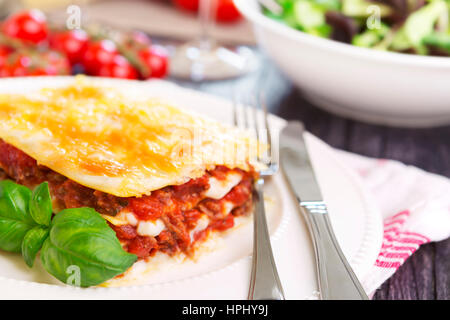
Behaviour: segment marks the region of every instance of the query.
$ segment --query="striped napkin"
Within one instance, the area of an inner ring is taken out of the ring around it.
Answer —
[[[399,162],[390,160],[368,158],[339,150],[339,155],[350,167],[355,169],[358,173],[378,204],[384,221],[384,236],[381,249],[372,271],[365,279],[361,279],[366,292],[370,295],[385,281],[394,274],[399,267],[424,243],[443,240],[450,236],[450,180],[444,177],[429,173],[412,166],[407,166]]]

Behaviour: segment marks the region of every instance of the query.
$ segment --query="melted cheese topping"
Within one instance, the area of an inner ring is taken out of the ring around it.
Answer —
[[[74,80],[72,85],[65,87],[51,88],[27,94],[0,94],[0,138],[20,149],[35,159],[41,164],[85,186],[121,197],[140,196],[168,185],[175,185],[184,183],[190,179],[199,177],[216,165],[225,165],[231,168],[249,169],[249,164],[257,165],[254,160],[256,154],[257,144],[247,132],[186,111],[163,102],[159,97],[145,100],[127,96],[117,88],[107,87],[102,84],[96,84],[95,79],[82,77]]]

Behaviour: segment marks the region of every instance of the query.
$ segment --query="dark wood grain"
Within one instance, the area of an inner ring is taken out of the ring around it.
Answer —
[[[303,98],[301,91],[295,88],[290,81],[285,78],[272,63],[261,55],[261,67],[258,72],[240,79],[198,84],[186,82],[180,84],[230,98],[237,92],[242,93],[255,93],[260,88],[265,94],[270,111],[286,119],[297,119],[302,120],[309,131],[334,147],[372,157],[394,159],[423,169],[427,171],[450,177],[450,126],[422,129],[416,129],[394,128],[368,124],[343,118],[324,111],[312,105]],[[377,290],[373,299],[450,299],[450,238],[444,241],[424,245],[410,257],[396,273]]]

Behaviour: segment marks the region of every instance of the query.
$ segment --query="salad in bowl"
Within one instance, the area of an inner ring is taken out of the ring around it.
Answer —
[[[266,7],[262,7],[264,14],[293,28],[313,35],[352,44],[356,46],[391,51],[424,55],[450,56],[450,33],[449,20],[450,2],[445,0],[380,0],[376,1],[366,0],[270,0],[278,3],[278,10],[270,10]]]
[[[446,0],[419,1],[415,0],[382,0],[376,1],[360,0],[233,0],[243,16],[252,23],[258,44],[288,78],[301,90],[301,94],[317,106],[345,117],[378,124],[394,126],[425,127],[450,124],[450,92],[448,85],[450,74],[450,60],[447,56],[449,51],[447,40],[449,36],[447,19],[449,8]],[[271,3],[271,13],[260,3]]]

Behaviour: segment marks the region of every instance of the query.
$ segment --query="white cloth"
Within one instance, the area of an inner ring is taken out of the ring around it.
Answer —
[[[372,294],[381,284],[394,274],[397,269],[424,243],[443,240],[450,236],[450,180],[444,177],[429,173],[417,168],[405,165],[399,162],[390,160],[369,158],[338,150],[339,157],[359,174],[367,188],[377,202],[384,220],[384,238],[380,253],[371,273],[361,281],[368,294]]]

